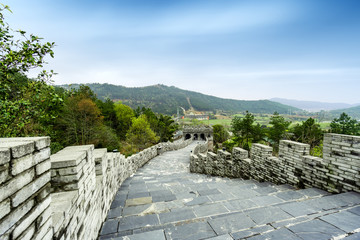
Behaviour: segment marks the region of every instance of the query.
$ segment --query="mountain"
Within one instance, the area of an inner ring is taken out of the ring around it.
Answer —
[[[178,107],[182,107],[187,110],[194,109],[197,111],[213,111],[220,110],[228,112],[242,112],[247,110],[253,113],[267,113],[271,114],[275,112],[282,113],[301,111],[300,109],[275,102],[267,100],[248,101],[244,100],[240,100],[224,99],[195,92],[180,89],[173,86],[157,85],[133,88],[108,84],[84,84],[91,88],[96,93],[98,98],[102,99],[109,98],[113,100],[119,100],[133,108],[141,107],[145,106],[150,108],[155,112],[166,114],[175,114]],[[59,87],[68,88],[78,88],[80,84],[73,84],[69,85],[62,85]]]
[[[338,118],[341,114],[341,113],[345,112],[347,114],[351,117],[357,119],[355,120],[360,120],[360,106],[356,106],[356,107],[347,108],[343,109],[339,109],[331,111],[330,112],[331,116],[335,118]]]
[[[292,106],[301,109],[312,112],[317,112],[323,110],[329,111],[332,110],[340,109],[344,109],[356,106],[360,104],[355,104],[355,105],[344,103],[329,103],[325,102],[307,101],[303,101],[290,99],[276,98],[272,98],[271,101],[277,102],[283,104]]]

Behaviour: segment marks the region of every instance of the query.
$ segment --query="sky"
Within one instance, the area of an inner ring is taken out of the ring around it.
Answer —
[[[107,83],[132,87],[139,87],[160,84],[171,86],[224,98],[246,100],[269,99],[275,97],[304,100],[329,102],[360,103],[360,0],[146,0],[74,0],[2,0],[1,2],[10,6],[12,13],[5,14],[5,19],[13,29],[21,29],[44,38],[44,41],[55,42],[55,57],[47,59],[49,63],[45,69],[53,69],[57,74],[53,79],[55,84],[86,83]]]

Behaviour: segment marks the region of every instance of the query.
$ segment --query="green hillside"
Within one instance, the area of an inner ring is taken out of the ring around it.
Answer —
[[[356,106],[356,107],[347,108],[343,109],[339,109],[328,112],[331,114],[332,118],[337,118],[344,112],[353,118],[358,119],[360,119],[360,106]]]
[[[192,107],[198,111],[214,111],[219,110],[229,112],[242,112],[247,110],[253,113],[268,113],[270,114],[276,111],[280,113],[288,113],[290,109],[292,112],[301,111],[300,109],[267,100],[248,101],[240,100],[224,99],[195,92],[180,89],[172,86],[156,85],[144,87],[132,88],[108,84],[87,84],[97,95],[101,99],[109,98],[113,100],[119,100],[133,108],[145,106],[150,108],[155,112],[166,114],[175,114],[177,110],[177,107],[182,107],[188,110]],[[70,85],[63,85],[60,87],[69,88],[78,88],[80,84],[74,84]]]

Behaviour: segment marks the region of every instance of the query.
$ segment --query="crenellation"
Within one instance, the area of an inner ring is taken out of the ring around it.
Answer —
[[[290,184],[300,188],[307,187],[316,187],[331,192],[339,193],[349,191],[360,191],[360,137],[335,134],[325,134],[324,141],[324,158],[310,156],[310,145],[287,140],[280,141],[279,148],[279,157],[272,156],[272,148],[268,146],[260,144],[253,144],[250,151],[250,156],[247,160],[248,151],[238,148],[234,148],[231,155],[222,150],[218,150],[216,162],[213,158],[213,153],[208,153],[206,158],[200,158],[195,154],[191,154],[190,170],[194,172],[223,176],[272,182],[278,184]]]

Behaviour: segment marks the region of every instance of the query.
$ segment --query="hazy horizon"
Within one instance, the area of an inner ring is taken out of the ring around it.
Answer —
[[[59,73],[53,78],[56,84],[85,83],[106,83],[131,87],[139,87],[151,85],[162,84],[218,97],[245,100],[280,98],[308,101],[355,104],[360,103],[360,31],[360,2],[356,0],[343,1],[339,0],[231,0],[227,1],[211,0],[201,0],[165,1],[157,0],[83,1],[8,0],[3,2],[11,7],[12,13],[6,13],[5,18],[13,29],[21,29],[42,37],[47,41],[56,43],[54,59],[48,59],[49,65],[45,67]]]

